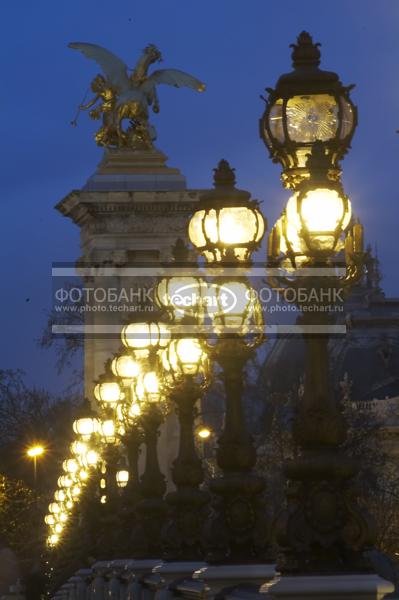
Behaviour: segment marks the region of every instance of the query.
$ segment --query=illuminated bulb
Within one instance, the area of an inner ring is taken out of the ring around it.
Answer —
[[[211,435],[211,431],[209,428],[205,427],[198,431],[198,436],[202,439],[208,439]]]
[[[88,450],[88,447],[86,443],[80,441],[76,441],[72,443],[70,447],[72,454],[79,456],[86,454]]]
[[[100,502],[101,504],[105,504],[107,502],[107,498],[104,494],[102,497],[101,495]]]
[[[120,377],[125,380],[135,379],[138,375],[140,370],[139,362],[138,364],[129,354],[119,356],[113,359],[111,366],[113,373],[118,377]]]
[[[56,514],[60,513],[61,509],[59,503],[57,502],[52,502],[54,503],[50,503],[48,507],[50,513],[55,514]]]
[[[69,476],[65,475],[58,477],[58,486],[61,488],[68,488],[72,486],[73,485],[73,481]]]
[[[116,439],[116,430],[114,421],[111,419],[107,419],[109,420],[102,421],[100,425],[100,431],[102,436],[106,442],[107,443],[115,443]]]
[[[127,325],[122,329],[121,338],[124,345],[133,350],[134,354],[137,358],[143,358],[147,357],[151,348],[155,350],[166,347],[170,339],[170,332],[168,328],[165,324],[152,322],[151,323],[144,322],[140,323],[132,323]]]
[[[137,383],[136,388],[136,392],[138,397],[140,401],[157,402],[160,398],[160,387],[158,377],[154,371],[150,371],[139,377]]]
[[[62,490],[58,490],[54,493],[54,497],[57,502],[64,502],[66,498],[66,494],[64,490],[60,489]]]
[[[84,439],[89,439],[97,430],[97,419],[88,417],[75,420],[73,424],[73,429],[76,434],[80,435]]]
[[[116,474],[116,479],[117,485],[119,488],[123,488],[127,486],[129,479],[129,472],[126,470],[118,470]]]
[[[95,386],[94,391],[94,395],[98,402],[102,403],[111,407],[116,405],[123,397],[123,394],[118,383],[114,381],[115,382],[105,382],[99,383]]]
[[[84,458],[84,462],[87,467],[92,467],[96,466],[100,458],[98,453],[94,450],[89,450],[86,454]]]
[[[56,522],[53,514],[49,514],[45,516],[44,520],[45,524],[50,525],[55,525],[55,521]]]
[[[174,340],[169,344],[168,348],[163,351],[162,356],[162,364],[167,371],[171,371],[176,374],[189,375],[195,375],[198,371],[200,364],[203,363],[206,356],[197,339],[191,338],[182,338],[184,339]]]
[[[302,218],[309,232],[330,232],[336,229],[344,215],[344,203],[342,198],[337,191],[328,189],[316,189],[308,192],[302,200],[301,209]],[[342,224],[342,230],[345,230],[349,223],[351,215],[350,204],[349,209],[346,214],[344,222]]]
[[[86,481],[88,479],[89,475],[87,471],[83,469],[81,469],[78,475],[80,480],[82,481]]]
[[[78,462],[74,459],[68,459],[63,462],[62,466],[64,471],[70,474],[76,473],[78,471],[79,467]]]
[[[58,543],[59,539],[59,535],[55,534],[51,534],[47,539],[47,544],[52,547],[53,546],[54,546]]]

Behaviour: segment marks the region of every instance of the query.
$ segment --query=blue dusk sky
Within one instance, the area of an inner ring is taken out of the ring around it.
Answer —
[[[291,69],[289,45],[304,28],[322,45],[322,68],[338,72],[344,84],[356,83],[352,96],[359,109],[359,125],[349,154],[343,163],[345,188],[365,228],[368,241],[377,244],[383,270],[385,291],[392,296],[399,295],[397,271],[399,210],[397,187],[399,164],[399,62],[399,2],[395,0],[336,0],[331,3],[314,0],[274,2],[270,0],[119,0],[112,2],[101,0],[4,0],[2,7],[2,63],[1,108],[2,113],[1,246],[2,257],[1,352],[0,368],[24,368],[28,383],[61,392],[68,377],[56,375],[53,353],[39,349],[36,341],[42,331],[51,302],[51,263],[58,261],[73,261],[80,255],[78,227],[55,211],[53,206],[74,188],[79,188],[94,171],[102,153],[92,139],[97,125],[82,113],[77,129],[70,126],[77,106],[98,69],[94,63],[66,47],[69,41],[85,41],[100,44],[115,52],[132,67],[142,49],[150,42],[159,46],[165,59],[162,66],[186,70],[205,82],[208,90],[203,94],[163,86],[159,91],[161,112],[152,119],[158,130],[157,146],[169,156],[169,165],[181,168],[190,187],[209,187],[212,170],[220,158],[227,158],[236,169],[238,184],[263,201],[263,210],[271,224],[277,218],[288,195],[279,182],[280,167],[272,164],[258,134],[258,121],[264,106],[259,97],[267,86],[274,86],[279,75]]]

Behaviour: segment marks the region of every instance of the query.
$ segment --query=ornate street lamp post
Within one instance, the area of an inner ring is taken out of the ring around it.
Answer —
[[[263,319],[249,283],[242,274],[241,266],[249,266],[252,252],[259,247],[265,228],[265,221],[258,208],[258,203],[250,198],[250,193],[235,188],[235,176],[227,161],[221,160],[215,172],[214,179],[215,189],[201,197],[198,208],[192,217],[189,226],[190,240],[215,271],[217,266],[222,274],[214,278],[208,290],[213,339],[207,346],[207,353],[220,364],[225,390],[225,419],[224,428],[218,440],[216,458],[223,475],[210,481],[210,488],[215,496],[215,504],[213,513],[208,520],[206,529],[207,559],[211,562],[245,563],[265,560],[267,544],[267,520],[262,500],[264,480],[251,472],[256,462],[256,451],[246,425],[242,398],[245,365],[263,339]],[[231,276],[223,275],[225,267],[233,267],[237,272]],[[233,298],[231,305],[225,303],[227,298]]]
[[[360,465],[344,454],[342,447],[346,437],[346,426],[343,416],[334,396],[330,380],[328,352],[329,326],[332,322],[325,305],[334,303],[334,290],[347,289],[361,276],[363,267],[363,230],[361,224],[353,222],[350,203],[339,180],[340,170],[338,161],[347,151],[356,123],[356,111],[349,98],[349,88],[343,88],[336,75],[318,70],[320,52],[307,33],[301,33],[293,52],[295,72],[280,79],[275,91],[271,90],[265,114],[262,120],[264,139],[273,159],[283,164],[283,183],[295,191],[281,217],[271,231],[268,248],[268,262],[271,267],[283,267],[285,274],[269,280],[272,285],[296,288],[297,303],[302,312],[299,322],[303,329],[305,341],[305,382],[303,394],[299,397],[294,436],[301,455],[287,462],[285,470],[288,479],[287,504],[277,519],[276,531],[281,553],[278,567],[283,574],[318,574],[364,571],[370,570],[363,552],[373,543],[373,534],[369,519],[358,503],[354,481]],[[315,298],[322,299],[322,291],[329,291],[328,299],[319,301],[319,310],[315,311]],[[346,263],[345,273],[339,274],[336,267]],[[320,275],[319,268],[327,270]]]
[[[173,462],[172,478],[177,490],[167,495],[166,500],[171,508],[169,518],[163,534],[165,555],[170,560],[198,561],[204,557],[202,534],[203,522],[207,515],[208,493],[199,489],[204,479],[204,471],[195,447],[194,434],[195,404],[200,400],[207,383],[206,379],[208,367],[206,355],[197,339],[189,338],[180,338],[172,341],[162,354],[162,363],[166,372],[165,385],[169,399],[175,406],[179,422],[180,438],[178,456]]]
[[[136,393],[142,408],[140,422],[143,432],[146,453],[145,458],[145,468],[140,480],[140,487],[139,491],[141,499],[136,506],[136,519],[131,537],[132,550],[134,558],[155,558],[162,556],[162,538],[161,533],[165,522],[166,508],[163,498],[166,490],[165,478],[160,469],[157,450],[159,433],[159,429],[163,422],[164,416],[160,404],[163,399],[158,374],[155,370],[140,373],[136,386]]]

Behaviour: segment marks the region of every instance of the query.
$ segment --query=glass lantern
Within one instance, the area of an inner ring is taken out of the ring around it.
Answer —
[[[154,371],[149,371],[142,374],[138,377],[135,389],[137,397],[140,403],[158,403],[161,399],[161,388],[159,379],[157,373]]]
[[[122,354],[114,358],[111,364],[111,368],[114,375],[122,379],[123,385],[129,385],[133,379],[135,379],[138,375],[140,370],[140,366],[138,362],[129,354]]]
[[[235,262],[250,261],[252,253],[259,247],[266,228],[265,220],[259,209],[259,202],[250,199],[250,193],[236,188],[234,171],[226,160],[222,160],[214,171],[214,189],[202,195],[197,209],[190,220],[188,233],[191,242],[209,263],[225,261]]]
[[[155,289],[155,300],[160,309],[166,309],[176,323],[187,317],[194,318],[197,323],[202,322],[204,310],[203,301],[203,297],[206,293],[207,285],[200,277],[188,276],[173,276],[161,278]]]
[[[308,263],[313,260],[323,261],[344,249],[345,243],[343,236],[347,231],[352,221],[352,212],[350,200],[341,190],[339,185],[330,187],[325,186],[312,189],[306,187],[299,192],[295,192],[288,201],[285,211],[272,230],[269,242],[269,258],[287,257],[296,268]]]
[[[99,404],[104,408],[115,408],[120,401],[125,397],[118,382],[110,380],[104,380],[97,383],[94,389],[94,395]]]
[[[168,374],[169,372],[174,380],[186,376],[190,376],[195,377],[200,371],[204,371],[207,365],[207,357],[206,353],[202,348],[198,340],[193,338],[183,338],[173,340],[163,352],[161,356],[162,364]]]
[[[141,322],[129,324],[123,327],[121,335],[122,343],[127,347],[132,350],[135,357],[139,359],[143,359],[148,357],[151,351],[155,352],[160,349],[166,347],[170,339],[170,330],[164,323],[156,322]]]
[[[116,481],[118,488],[125,488],[127,485],[129,481],[129,471],[125,469],[122,469],[117,471],[116,476]]]
[[[96,418],[88,417],[84,417],[74,421],[73,426],[73,431],[78,435],[79,435],[82,440],[88,441],[92,435],[96,433],[98,425],[98,422]]]
[[[245,277],[233,279],[221,278],[220,281],[213,283],[210,287],[210,293],[213,297],[208,309],[215,331],[218,336],[233,335],[245,336],[249,334],[253,337],[261,339],[263,335],[263,318],[261,306],[257,294]]]
[[[100,435],[103,441],[108,444],[115,444],[117,441],[118,432],[114,421],[112,419],[108,419],[100,422]]]
[[[281,76],[274,90],[267,87],[268,95],[265,111],[260,121],[260,134],[269,151],[273,162],[278,162],[283,166],[282,180],[286,187],[295,189],[302,180],[308,178],[309,172],[306,164],[307,158],[315,143],[321,143],[330,157],[332,177],[338,178],[340,171],[338,161],[343,158],[350,146],[357,122],[357,111],[348,94],[353,86],[343,86],[336,73],[319,70],[320,57],[319,44],[314,44],[310,35],[302,31],[293,47],[292,55],[294,71]]]

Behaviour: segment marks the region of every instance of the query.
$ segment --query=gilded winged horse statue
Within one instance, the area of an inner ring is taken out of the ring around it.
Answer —
[[[155,113],[159,112],[159,102],[156,89],[159,84],[165,84],[177,87],[186,87],[200,91],[204,90],[205,86],[201,81],[182,71],[174,69],[167,69],[155,70],[149,75],[148,71],[151,64],[162,61],[161,53],[155,45],[148,45],[144,50],[131,74],[128,74],[128,67],[123,61],[110,51],[98,45],[87,43],[74,42],[67,45],[71,48],[81,51],[87,58],[92,59],[101,67],[103,74],[96,75],[90,86],[94,96],[89,102],[79,105],[79,110],[89,110],[90,117],[97,120],[102,118],[102,126],[96,133],[95,138],[98,145],[108,147],[127,147],[133,149],[149,149],[153,147],[153,142],[156,138],[156,130],[149,122],[148,108],[150,105]]]

